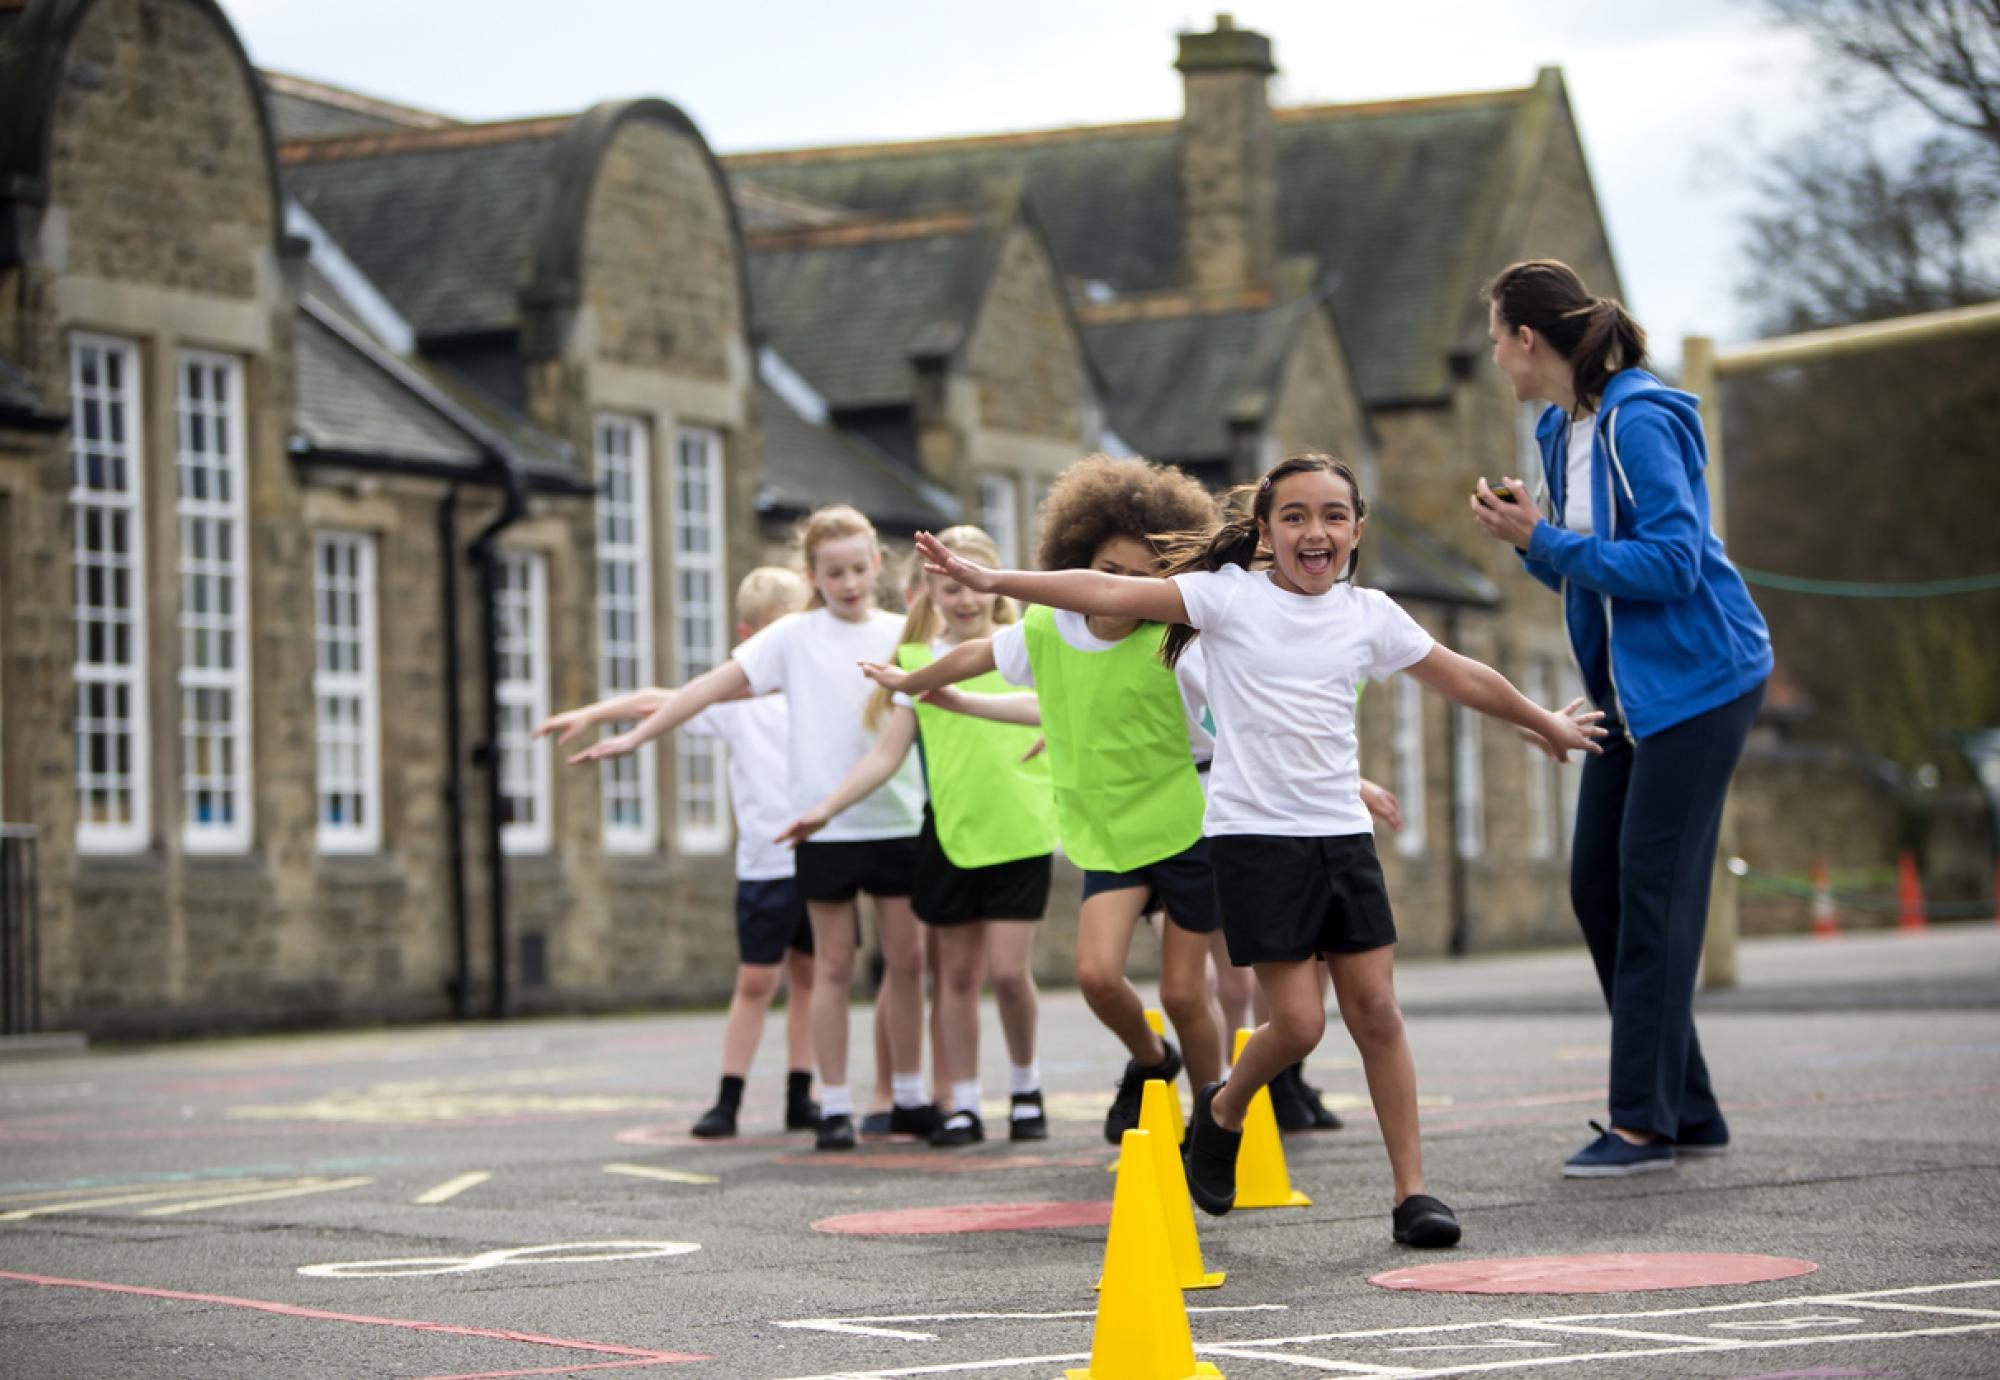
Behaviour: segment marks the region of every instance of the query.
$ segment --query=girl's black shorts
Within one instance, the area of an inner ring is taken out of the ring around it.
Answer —
[[[1209,839],[1217,899],[1231,962],[1241,967],[1261,962],[1308,960],[1320,955],[1361,953],[1395,943],[1394,919],[1371,834],[1325,837],[1300,837],[1257,835],[1215,835]]]
[[[1046,854],[975,868],[960,868],[951,862],[937,837],[934,816],[927,805],[922,833],[918,836],[911,895],[913,908],[919,920],[937,927],[987,920],[1039,921],[1044,915],[1052,878],[1052,855]]]

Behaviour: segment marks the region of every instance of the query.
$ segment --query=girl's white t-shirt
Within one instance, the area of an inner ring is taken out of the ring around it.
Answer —
[[[822,607],[779,618],[732,651],[756,695],[782,689],[790,703],[788,746],[790,818],[805,812],[836,788],[876,741],[862,723],[873,685],[857,668],[860,661],[892,663],[904,619],[877,609],[864,621],[848,623]],[[925,792],[916,755],[911,753],[882,787],[837,816],[813,840],[821,842],[860,841],[914,836],[920,829]]]
[[[1566,451],[1566,476],[1562,525],[1571,532],[1588,535],[1593,533],[1591,464],[1594,441],[1595,414],[1588,414],[1571,423]]]
[[[1214,751],[1214,733],[1209,725],[1208,698],[1202,682],[1203,662],[1200,656],[1183,656],[1175,669],[1192,753],[1196,763],[1209,761]],[[1000,628],[990,638],[997,671],[1011,684],[1034,687],[1035,680],[1026,642],[1024,623],[1017,622]],[[1118,646],[1120,642],[1103,640],[1090,633],[1085,615],[1062,609],[1053,610],[1055,629],[1069,647],[1082,652],[1103,652]]]
[[[1382,592],[1340,583],[1323,596],[1300,595],[1278,588],[1268,571],[1253,572],[1231,564],[1218,571],[1174,575],[1191,625],[1201,630],[1195,646],[1206,646],[1206,686],[1217,722],[1229,731],[1218,735],[1204,834],[1319,837],[1373,833],[1372,821],[1360,798],[1355,686],[1366,679],[1382,679],[1423,659],[1436,644],[1428,633]]]
[[[714,704],[687,722],[681,731],[718,737],[728,748],[728,783],[736,828],[735,875],[739,881],[765,881],[792,877],[795,871],[795,851],[774,839],[793,817],[787,785],[789,722],[787,697],[780,692]]]

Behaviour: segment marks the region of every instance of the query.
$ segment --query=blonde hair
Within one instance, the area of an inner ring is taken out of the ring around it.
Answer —
[[[997,544],[989,534],[973,524],[958,524],[937,534],[937,540],[953,553],[990,567],[998,567],[1000,562]],[[930,642],[940,621],[930,595],[930,576],[922,576],[918,594],[910,605],[897,645]],[[877,733],[883,726],[894,697],[886,687],[877,686],[864,711],[864,728]],[[994,600],[990,614],[990,624],[1010,624],[1018,617],[1013,600],[998,595]],[[913,578],[922,571],[922,557],[913,552],[910,566]]]
[[[802,609],[807,597],[807,583],[798,571],[788,567],[764,566],[753,569],[740,583],[734,595],[737,621],[755,631],[782,615]]]
[[[868,518],[850,504],[835,504],[815,510],[799,523],[795,536],[806,578],[811,588],[805,607],[809,609],[823,608],[825,600],[812,577],[814,558],[818,548],[828,542],[855,536],[865,536],[879,555],[880,545],[876,530]]]

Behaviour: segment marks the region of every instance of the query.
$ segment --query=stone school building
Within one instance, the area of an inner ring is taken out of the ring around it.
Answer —
[[[1486,359],[1482,278],[1529,253],[1564,257],[1607,292],[1619,283],[1559,72],[1517,89],[1289,109],[1270,103],[1275,43],[1222,17],[1177,42],[1186,103],[1179,119],[910,143],[718,155],[669,93],[550,118],[472,124],[258,68],[214,0],[0,0],[0,819],[34,829],[42,1024],[116,1034],[712,1001],[728,992],[734,961],[729,813],[718,746],[686,735],[605,770],[571,771],[527,730],[549,711],[636,685],[682,682],[728,655],[733,585],[818,504],[854,502],[891,537],[964,519],[986,525],[1010,559],[1033,560],[1038,503],[1062,468],[1093,449],[1177,463],[1219,487],[1305,448],[1357,460],[1372,509],[1361,570],[1442,639],[1551,702],[1575,684],[1557,611],[1463,515],[1471,479],[1521,465],[1524,415]],[[1400,794],[1410,827],[1382,845],[1408,952],[1470,951],[1567,935],[1566,818],[1575,780],[1499,729],[1399,681],[1363,697],[1364,770]],[[1074,874],[1054,899],[1040,964],[1059,979],[1072,951]]]

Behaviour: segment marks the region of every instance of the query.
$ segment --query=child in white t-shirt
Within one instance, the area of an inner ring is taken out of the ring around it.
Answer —
[[[573,761],[620,755],[677,727],[710,705],[746,694],[785,690],[790,707],[786,778],[791,816],[803,813],[834,788],[874,744],[862,721],[870,689],[853,667],[893,656],[903,620],[876,607],[874,590],[883,556],[874,527],[858,510],[838,504],[815,512],[801,524],[799,540],[813,599],[807,610],[782,617],[734,649],[729,662],[690,681],[636,728],[590,747]],[[913,759],[873,793],[837,816],[817,837],[796,849],[797,884],[810,916],[815,952],[813,1041],[821,1082],[821,1110],[815,1147],[822,1150],[852,1149],[856,1139],[847,1069],[849,1026],[848,1002],[857,938],[857,896],[873,896],[886,970],[878,999],[888,1004],[895,1132],[929,1136],[943,1119],[925,1095],[922,1074],[922,954],[910,898],[923,799],[922,779]]]
[[[810,1007],[813,983],[813,946],[810,924],[796,885],[793,853],[772,839],[787,817],[785,778],[789,720],[785,696],[772,694],[719,702],[694,717],[686,728],[722,739],[729,752],[728,780],[736,830],[736,925],[739,962],[725,1025],[721,1083],[717,1100],[694,1125],[691,1133],[701,1139],[734,1137],[746,1078],[756,1053],[769,1007],[781,985],[790,982],[786,1013],[788,1066],[785,1129],[815,1129],[821,1112],[811,1097]],[[804,604],[808,592],[798,572],[784,567],[761,567],[749,573],[736,590],[737,640],[742,641]],[[669,689],[649,688],[552,716],[533,731],[535,737],[554,732],[562,745],[593,726],[644,719],[672,697]]]
[[[1253,1094],[1318,1045],[1326,1017],[1314,969],[1322,958],[1330,968],[1342,1015],[1361,1055],[1394,1176],[1393,1235],[1412,1246],[1451,1246],[1461,1233],[1451,1209],[1424,1191],[1414,1070],[1393,986],[1393,920],[1360,791],[1353,686],[1403,669],[1449,698],[1535,733],[1558,755],[1591,748],[1602,730],[1527,702],[1497,671],[1440,647],[1388,597],[1349,582],[1367,510],[1352,471],[1328,457],[1310,454],[1282,462],[1256,486],[1249,513],[1212,533],[1192,534],[1169,554],[1168,579],[1125,578],[1096,571],[996,572],[967,563],[921,532],[916,539],[930,569],[973,588],[1108,617],[1136,617],[1172,624],[1160,654],[1170,665],[1197,633],[1205,641],[1207,692],[1220,728],[1205,817],[1223,926],[1233,960],[1254,967],[1273,1014],[1246,1045],[1227,1082],[1207,1085],[1197,1095],[1185,1154],[1191,1194],[1207,1212],[1222,1214],[1232,1207],[1242,1122]],[[1249,568],[1268,549],[1269,567]]]

